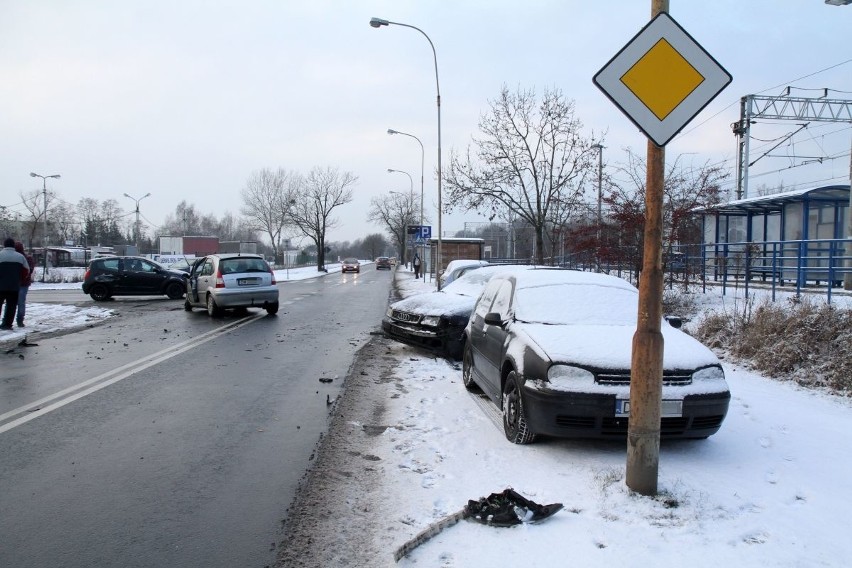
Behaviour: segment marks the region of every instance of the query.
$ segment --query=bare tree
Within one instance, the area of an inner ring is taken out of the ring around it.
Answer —
[[[379,233],[373,233],[366,236],[361,243],[361,247],[365,252],[368,258],[372,259],[386,254],[388,245],[386,237]]]
[[[721,183],[731,174],[720,166],[705,162],[702,166],[685,165],[682,154],[667,166],[665,178],[663,202],[663,242],[666,253],[670,254],[676,244],[694,244],[701,240],[699,221],[693,210],[718,204],[723,197]],[[644,159],[627,149],[627,164],[614,167],[619,174],[608,183],[608,190],[604,198],[617,235],[616,241],[623,247],[620,256],[628,258],[636,271],[641,268],[645,217],[646,164]]]
[[[326,247],[325,241],[327,230],[338,226],[338,220],[331,217],[333,211],[338,207],[352,201],[352,187],[358,180],[351,172],[340,172],[338,168],[330,167],[314,167],[303,181],[298,191],[294,191],[285,211],[288,221],[295,225],[301,233],[312,241],[317,246],[317,270],[324,270]]]
[[[70,204],[62,200],[57,200],[50,205],[49,216],[49,220],[54,232],[57,236],[57,243],[59,244],[71,241],[76,241],[79,234],[79,225],[76,208]]]
[[[245,188],[241,191],[242,203],[241,212],[257,230],[262,232],[268,236],[276,263],[281,263],[281,247],[284,229],[287,219],[287,212],[292,195],[301,182],[299,175],[293,172],[288,172],[279,167],[276,171],[266,168],[261,170],[254,172],[247,182]]]
[[[368,220],[378,223],[384,227],[391,237],[392,241],[400,252],[401,260],[403,264],[407,263],[406,239],[408,226],[419,224],[419,201],[413,193],[394,193],[372,198],[368,216]]]
[[[584,193],[586,175],[593,170],[596,151],[592,146],[599,141],[581,135],[582,124],[574,115],[574,102],[565,99],[559,89],[547,90],[539,102],[533,90],[522,90],[512,93],[504,86],[498,100],[489,102],[490,112],[480,117],[479,127],[482,137],[472,139],[475,149],[473,156],[469,146],[464,157],[452,153],[448,171],[445,175],[449,207],[461,207],[467,210],[489,211],[492,219],[503,210],[508,210],[531,226],[535,232],[537,262],[543,262],[545,236],[549,224],[564,225]]]
[[[198,235],[202,235],[200,216],[193,204],[188,204],[184,199],[176,206],[174,215],[167,215],[162,226],[160,228],[160,233],[164,235],[175,236]]]
[[[28,213],[28,217],[23,222],[28,225],[29,233],[28,239],[32,246],[38,228],[44,226],[45,205],[44,201],[43,190],[34,189],[29,191],[20,191],[19,195],[22,204]],[[47,190],[48,202],[52,201],[57,196],[53,190]],[[41,245],[45,247],[47,242],[46,235],[42,234]]]

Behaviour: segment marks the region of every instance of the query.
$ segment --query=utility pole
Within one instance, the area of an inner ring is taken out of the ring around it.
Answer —
[[[150,193],[146,193],[145,195],[138,199],[135,198],[127,193],[123,194],[135,202],[135,245],[137,250],[135,254],[139,254],[139,238],[141,230],[140,211],[140,206],[139,204],[141,200],[151,195]]]
[[[46,278],[48,266],[48,252],[47,248],[48,240],[48,219],[47,215],[48,207],[48,198],[46,188],[46,179],[49,178],[60,179],[60,174],[49,175],[45,176],[32,172],[30,174],[31,177],[40,177],[43,181],[44,216],[43,220],[44,224],[44,231],[42,247],[43,249],[43,272],[41,281],[42,283],[46,282]]]
[[[639,286],[639,303],[637,329],[633,337],[630,388],[630,407],[627,444],[626,483],[629,488],[644,495],[655,495],[657,490],[659,458],[663,362],[664,343],[661,330],[663,281],[662,262],[662,210],[665,164],[665,148],[657,145],[649,138],[647,146],[646,199],[646,217],[644,233],[643,263]],[[669,0],[652,0],[652,19],[661,12],[668,12]]]

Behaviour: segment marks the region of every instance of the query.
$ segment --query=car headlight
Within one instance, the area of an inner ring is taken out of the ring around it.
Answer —
[[[697,382],[713,380],[725,380],[725,375],[723,369],[719,366],[709,366],[695,371],[692,375],[693,382]]]
[[[575,390],[582,385],[591,385],[594,381],[594,374],[588,370],[578,367],[566,365],[552,365],[548,370],[548,380],[550,384],[550,388],[554,390],[564,390],[566,391]]]
[[[389,318],[392,318],[393,313],[393,309],[390,307],[389,306],[386,312],[386,316]]]
[[[440,316],[424,316],[421,320],[421,324],[428,327],[438,327],[440,320]]]

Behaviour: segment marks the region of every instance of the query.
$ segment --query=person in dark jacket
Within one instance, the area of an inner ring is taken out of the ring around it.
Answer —
[[[5,304],[2,321],[0,329],[11,330],[14,322],[21,282],[29,273],[29,269],[26,258],[14,249],[15,241],[11,238],[5,238],[4,247],[0,252],[0,305]]]
[[[26,310],[26,300],[29,288],[33,281],[33,276],[35,264],[32,256],[27,254],[24,249],[23,243],[16,241],[14,246],[15,250],[24,256],[27,261],[29,271],[26,276],[22,276],[17,305],[16,319],[18,327],[24,327],[24,321]]]
[[[421,260],[418,253],[415,253],[412,262],[413,267],[415,276],[415,280],[419,278],[421,269]]]

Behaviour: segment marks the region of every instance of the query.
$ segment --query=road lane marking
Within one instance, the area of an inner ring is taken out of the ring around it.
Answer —
[[[261,312],[246,319],[242,319],[227,324],[180,343],[116,368],[112,370],[0,415],[0,434],[5,432],[104,388],[127,378],[139,372],[203,344],[229,332],[249,324],[267,315]],[[6,422],[9,419],[20,415],[19,418]]]

